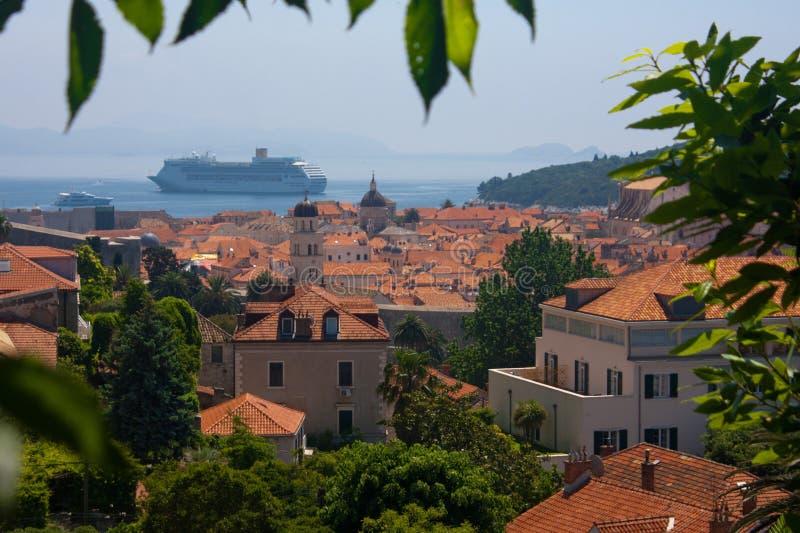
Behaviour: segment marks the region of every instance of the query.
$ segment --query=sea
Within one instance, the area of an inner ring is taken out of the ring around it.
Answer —
[[[203,217],[227,210],[270,210],[278,214],[284,214],[301,199],[302,195],[211,194],[203,193],[162,193],[155,184],[145,178],[103,178],[61,177],[57,178],[39,177],[0,177],[0,208],[30,208],[38,206],[45,210],[59,210],[53,203],[59,192],[87,192],[97,196],[113,197],[112,205],[118,210],[164,210],[173,217]],[[445,199],[449,199],[457,206],[477,196],[477,187],[481,178],[446,178],[419,180],[395,177],[378,179],[378,190],[385,196],[395,201],[398,208],[439,206]],[[369,179],[329,179],[325,193],[308,196],[312,200],[336,200],[356,204],[369,189]]]

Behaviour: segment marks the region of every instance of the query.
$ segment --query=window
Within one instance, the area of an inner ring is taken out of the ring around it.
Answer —
[[[619,451],[627,448],[627,429],[616,429],[614,430],[606,430],[594,431],[594,454],[599,455],[601,445],[612,445],[615,451]]]
[[[284,386],[284,377],[283,373],[284,367],[283,362],[279,361],[270,361],[268,364],[268,387],[273,388],[279,388]]]
[[[361,258],[360,254],[356,254],[356,260],[359,261],[361,260]]]
[[[339,435],[348,435],[352,434],[353,430],[353,409],[338,409],[338,431]]]
[[[631,344],[634,346],[670,346],[676,344],[676,337],[674,331],[670,329],[640,329],[638,330],[631,330]]]
[[[678,395],[678,373],[665,374],[647,374],[644,376],[645,380],[645,399],[658,398],[676,398]]]
[[[211,362],[215,364],[223,364],[223,351],[222,346],[215,345],[211,347]]]
[[[282,316],[281,319],[281,337],[291,337],[293,334],[294,325],[294,321],[293,317],[289,316]]]
[[[544,315],[543,326],[544,328],[559,331],[566,332],[566,317],[561,316],[548,313]]]
[[[329,254],[328,257],[328,261],[332,261],[332,255]]]
[[[710,328],[694,328],[686,327],[681,329],[681,339],[683,343],[688,340],[698,336],[706,332],[710,331]]]
[[[588,362],[582,362],[576,360],[574,364],[574,385],[575,385],[574,389],[576,393],[584,394],[588,394],[589,388],[589,377]]]
[[[647,443],[674,450],[678,450],[678,431],[677,427],[670,427],[668,428],[646,428],[644,431],[644,439]]]
[[[596,334],[595,331],[597,326],[593,323],[582,320],[574,319],[570,319],[569,324],[569,333],[571,334],[589,338],[595,338]]]
[[[353,361],[338,361],[338,387],[353,387]]]
[[[544,356],[544,363],[545,367],[544,376],[544,380],[545,384],[558,385],[558,355],[556,354],[546,352]]]
[[[600,340],[606,342],[612,343],[620,345],[624,345],[624,329],[605,325],[600,325]]]
[[[313,245],[314,256],[317,256],[318,254],[318,245],[316,244]]]
[[[309,244],[307,246],[307,251],[308,251],[307,255],[311,256],[312,254],[312,246],[313,245]]]
[[[325,335],[329,337],[333,337],[337,336],[339,331],[338,326],[339,321],[337,316],[329,316],[325,318]]]
[[[622,395],[622,372],[618,370],[614,369],[607,369],[607,395]]]

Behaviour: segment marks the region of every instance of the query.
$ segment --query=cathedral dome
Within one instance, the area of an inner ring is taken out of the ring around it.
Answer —
[[[295,205],[293,212],[293,217],[318,217],[319,213],[316,205],[308,200],[307,195],[304,200]]]
[[[373,174],[370,184],[370,189],[362,198],[360,205],[362,207],[386,207],[387,203],[386,199],[382,194],[377,191],[375,179]]]

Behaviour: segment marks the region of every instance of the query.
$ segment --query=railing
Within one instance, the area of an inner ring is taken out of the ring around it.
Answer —
[[[535,367],[515,370],[515,374],[527,379],[564,389],[567,389],[567,367],[564,365],[559,365],[556,367],[552,366],[544,367]]]

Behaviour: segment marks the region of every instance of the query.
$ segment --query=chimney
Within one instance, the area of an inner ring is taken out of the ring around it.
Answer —
[[[650,451],[648,448],[645,452],[645,457],[644,461],[641,465],[642,481],[641,480],[643,490],[655,491],[655,470],[660,461],[650,461]]]
[[[729,533],[731,529],[732,523],[729,516],[729,510],[726,503],[721,507],[717,505],[714,510],[714,516],[712,520],[709,524],[709,533]]]
[[[584,447],[582,451],[574,452],[570,452],[567,460],[564,464],[564,485],[567,486],[575,482],[581,474],[589,469],[591,463]]]
[[[601,458],[605,458],[611,455],[616,451],[614,446],[610,444],[604,444],[600,446],[600,449],[599,454]]]
[[[225,389],[220,387],[214,387],[214,392],[212,401],[212,405],[217,405],[224,402],[226,398],[224,393]]]
[[[754,511],[757,505],[757,498],[756,494],[749,495],[749,488],[746,482],[737,482],[742,498],[742,515],[745,516]]]

